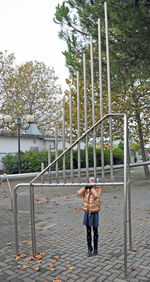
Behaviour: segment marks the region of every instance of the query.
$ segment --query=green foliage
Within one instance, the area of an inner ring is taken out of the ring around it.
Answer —
[[[41,168],[41,163],[43,162],[45,168],[48,164],[48,154],[47,150],[44,150],[39,152],[37,151],[30,151],[24,152],[26,153],[21,152],[21,173],[38,172],[40,172]],[[3,158],[3,162],[6,168],[6,173],[9,174],[17,174],[18,172],[17,164],[18,162],[18,154],[14,155],[8,155]],[[114,149],[113,154],[114,164],[119,164],[123,163],[123,150],[119,149]],[[78,168],[78,152],[77,150],[73,150],[73,168],[76,169]],[[89,167],[93,167],[93,147],[89,146],[88,150],[89,158]],[[105,165],[109,165],[110,163],[110,153],[109,149],[105,149],[104,152]],[[85,168],[86,166],[85,153],[85,149],[83,149],[79,152],[81,152],[81,168]],[[97,148],[96,150],[97,162],[97,166],[101,166],[101,150]],[[66,169],[70,169],[70,155],[69,151],[66,155],[65,159]],[[58,164],[59,170],[63,170],[63,159],[61,159]],[[55,154],[53,151],[51,154],[51,163],[55,158]],[[53,165],[51,169],[51,170],[55,171],[55,165]],[[59,156],[62,152],[62,150],[59,150]]]

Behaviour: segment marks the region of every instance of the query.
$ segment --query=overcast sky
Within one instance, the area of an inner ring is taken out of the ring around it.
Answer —
[[[20,64],[30,60],[34,60],[43,61],[47,66],[54,67],[56,73],[59,77],[59,84],[60,82],[65,91],[65,79],[68,75],[68,71],[65,65],[65,59],[62,52],[66,47],[65,42],[64,42],[58,38],[59,25],[56,25],[53,21],[55,10],[56,5],[62,2],[62,0],[0,0],[0,25],[1,29],[0,36],[0,51],[8,50],[9,53],[14,53],[16,58],[16,62]]]

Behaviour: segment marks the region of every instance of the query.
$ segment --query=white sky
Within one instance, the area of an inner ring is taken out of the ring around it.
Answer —
[[[58,31],[60,30],[60,26],[54,23],[53,20],[55,9],[58,3],[62,3],[62,0],[0,0],[0,25],[1,29],[0,34],[0,51],[8,50],[8,53],[14,53],[16,60],[17,64],[23,63],[30,60],[34,60],[43,61],[46,65],[54,68],[57,76],[59,76],[59,82],[62,86],[63,90],[65,90],[65,79],[68,75],[68,71],[65,65],[65,57],[61,52],[67,48],[64,42],[58,38]]]

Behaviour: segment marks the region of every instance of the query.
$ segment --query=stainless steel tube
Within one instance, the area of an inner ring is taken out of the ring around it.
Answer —
[[[34,258],[36,254],[36,242],[35,227],[35,219],[34,204],[34,186],[33,188],[30,184],[30,209],[31,225],[31,231],[32,247],[32,254]]]
[[[93,63],[93,43],[92,36],[90,36],[90,51],[91,67],[91,80],[92,96],[92,120],[94,125],[95,123],[95,104],[94,100],[95,102],[94,91],[94,80]],[[93,153],[94,169],[94,175],[95,179],[97,177],[96,164],[96,131],[94,127],[93,134]]]
[[[80,136],[80,100],[79,85],[79,71],[77,71],[77,133],[79,139]],[[81,165],[80,150],[80,143],[78,143],[78,179],[80,183],[81,179],[81,176],[80,171]]]
[[[64,152],[65,148],[65,108],[63,108],[63,112],[62,113],[63,117],[62,122],[62,134],[63,148],[62,148]],[[64,154],[63,159],[63,176],[64,184],[66,181],[66,165],[65,164],[66,158]]]
[[[14,193],[14,229],[15,241],[16,253],[17,257],[19,255],[19,251],[18,236],[18,223],[17,208],[17,195],[16,188],[15,186]]]
[[[124,278],[127,279],[127,148],[127,117],[128,116],[124,115],[124,196],[123,209],[123,213],[124,231]]]
[[[49,144],[48,149],[48,165],[50,165],[51,161],[51,147]],[[50,184],[51,182],[51,168],[49,168],[48,173],[48,180]]]
[[[111,106],[111,94],[110,77],[110,66],[109,53],[109,49],[108,32],[108,25],[107,8],[107,4],[105,1],[104,5],[105,15],[105,25],[106,41],[106,49],[107,65],[107,74],[108,90],[108,103],[109,113],[112,113]],[[112,140],[112,119],[110,116],[109,122],[109,126],[110,142],[110,158],[111,174],[111,180],[114,181],[113,163],[113,157]]]
[[[72,92],[70,88],[70,93],[69,108],[70,122],[70,146],[72,143]],[[71,148],[70,153],[70,163],[71,177],[71,182],[73,182],[73,151]]]
[[[58,157],[58,137],[57,126],[55,123],[55,159],[59,158]],[[56,182],[59,183],[58,174],[58,160],[56,163]]]
[[[103,97],[102,80],[102,59],[101,42],[101,26],[100,19],[98,19],[98,42],[99,58],[99,82],[100,98],[100,118],[104,117],[103,116]],[[101,159],[102,175],[102,179],[104,182],[105,177],[104,168],[104,145],[103,128],[103,121],[101,124]]]
[[[87,99],[86,84],[86,56],[87,55],[83,54],[83,68],[84,84],[84,106],[85,122],[85,132],[87,131],[88,127],[87,112]],[[88,183],[89,175],[89,170],[88,155],[88,136],[86,136],[85,145],[86,165],[86,179]]]

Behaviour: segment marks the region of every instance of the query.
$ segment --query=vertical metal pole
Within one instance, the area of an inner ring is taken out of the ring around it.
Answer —
[[[86,132],[88,128],[87,113],[87,101],[86,86],[86,57],[84,53],[83,56],[83,68],[84,84],[84,108],[85,112],[84,110],[85,116],[85,132]],[[89,170],[88,155],[88,136],[86,135],[85,145],[86,161],[86,180],[88,183],[89,177]]]
[[[41,173],[44,169],[44,163],[41,163]],[[42,173],[41,179],[41,183],[44,183],[44,177]]]
[[[70,88],[70,103],[69,108],[70,122],[70,146],[72,143],[72,92]],[[70,163],[71,177],[71,182],[73,182],[73,151],[71,148],[70,153]]]
[[[106,41],[106,49],[107,65],[107,74],[108,90],[108,101],[109,113],[112,113],[111,106],[111,94],[110,77],[110,71],[109,54],[109,49],[108,32],[108,25],[107,8],[107,4],[105,1],[104,5],[105,15],[105,25]],[[109,120],[109,125],[110,141],[110,168],[111,176],[111,180],[114,181],[113,163],[113,158],[112,141],[112,117],[110,117]]]
[[[127,175],[128,181],[127,185],[128,189],[128,213],[129,223],[128,221],[129,229],[129,240],[130,250],[132,250],[132,232],[131,217],[131,194],[130,179],[130,161],[129,146],[128,131],[127,132],[127,173],[128,171]],[[127,125],[127,131],[128,129],[128,123]]]
[[[21,167],[20,152],[20,136],[21,122],[21,117],[19,116],[16,117],[17,121],[17,125],[18,137],[18,173],[20,173]]]
[[[48,165],[50,165],[51,161],[51,147],[49,144],[48,149]],[[50,184],[51,182],[51,168],[49,168],[48,171],[48,180]]]
[[[95,106],[94,97],[95,99],[94,94],[94,80],[93,63],[93,47],[92,36],[90,36],[90,50],[91,66],[91,80],[92,96],[92,116],[93,126],[95,123]],[[95,179],[97,177],[96,164],[96,131],[94,127],[93,134],[93,152],[94,168],[94,175]]]
[[[127,279],[127,148],[127,117],[128,116],[124,115],[124,195],[123,212],[124,230],[124,278]]]
[[[63,117],[62,122],[62,137],[63,145],[62,143],[63,147],[63,152],[65,149],[65,108],[63,108],[63,112],[62,113]],[[63,157],[63,178],[64,184],[66,181],[66,171],[65,158],[65,154]]]
[[[80,100],[79,85],[79,71],[77,71],[77,135],[79,139],[80,136]],[[78,143],[78,178],[79,182],[81,181],[81,177],[80,170],[81,166],[80,153],[80,143]]]
[[[15,235],[14,233],[15,237],[15,243],[16,251],[16,255],[19,255],[19,251],[18,236],[18,224],[17,209],[17,193],[15,188],[14,193],[14,229]]]
[[[99,81],[100,97],[100,118],[104,117],[103,116],[103,99],[102,82],[102,61],[101,57],[102,59],[101,44],[101,28],[100,19],[98,19],[98,38],[99,60]],[[104,169],[104,146],[103,129],[103,121],[101,124],[101,160],[102,176],[102,177],[103,182],[105,178]]]
[[[32,247],[32,254],[34,258],[36,254],[36,242],[35,227],[35,218],[34,203],[34,187],[30,186],[30,208],[31,224],[31,231]]]
[[[57,126],[55,123],[55,160],[58,156],[58,137]],[[55,166],[56,172],[56,183],[59,183],[58,174],[58,160],[56,163],[56,168]]]

